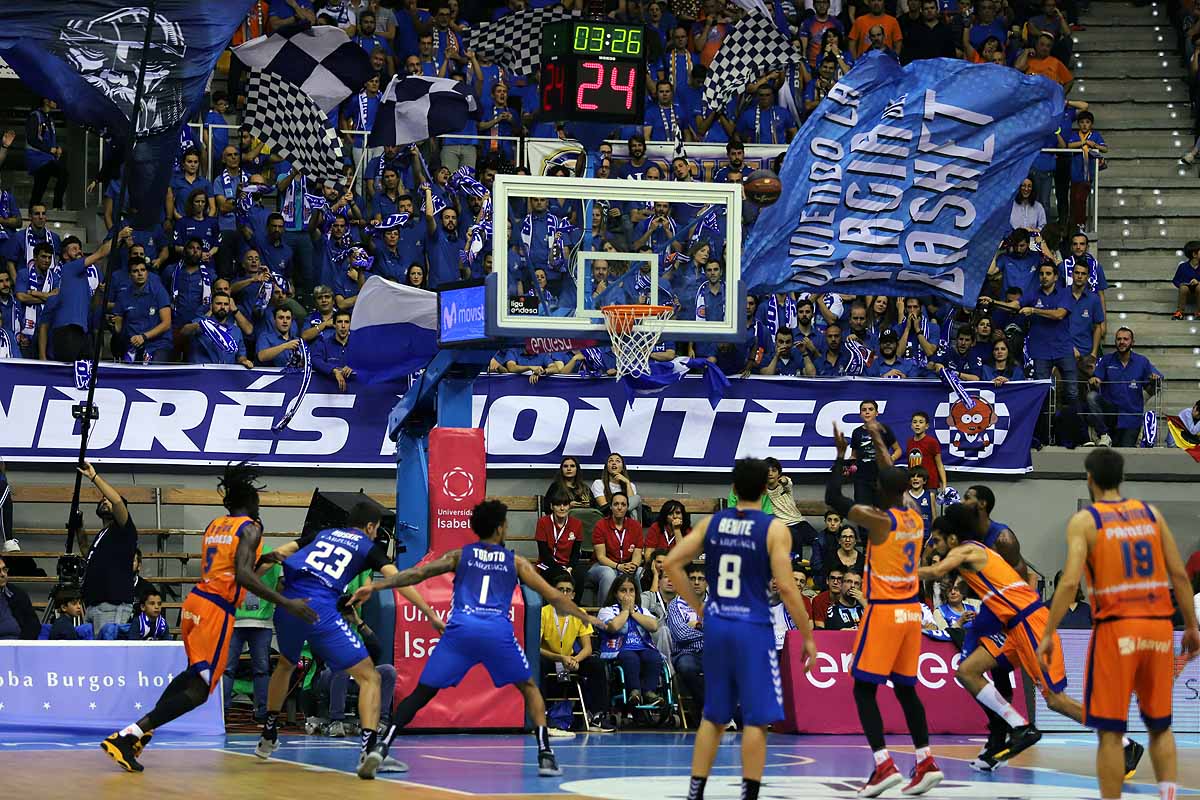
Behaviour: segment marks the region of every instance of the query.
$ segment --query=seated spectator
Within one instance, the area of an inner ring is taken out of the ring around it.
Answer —
[[[535,540],[538,550],[538,558],[535,566],[550,583],[556,582],[558,574],[565,572],[574,579],[577,575],[578,566],[583,537],[583,527],[581,521],[570,516],[570,501],[565,494],[555,491],[545,498],[552,512],[539,518],[535,527]]]
[[[1034,48],[1022,50],[1014,64],[1014,68],[1027,74],[1039,75],[1058,83],[1063,87],[1064,95],[1069,94],[1073,83],[1073,75],[1063,62],[1050,54],[1056,42],[1054,35],[1042,30],[1038,35]]]
[[[999,386],[1012,380],[1025,380],[1026,376],[1022,365],[1012,360],[1009,342],[1005,339],[1000,339],[992,344],[992,362],[982,367],[981,380],[990,381]]]
[[[627,517],[629,509],[627,495],[618,491],[611,494],[610,515],[597,522],[592,535],[595,563],[588,569],[588,581],[596,583],[598,597],[607,597],[614,581],[621,575],[640,575],[640,568],[644,555],[644,541],[642,527],[638,521]]]
[[[840,595],[844,574],[844,569],[840,565],[836,565],[826,571],[824,582],[828,588],[815,596],[812,601],[813,619],[815,628],[825,628],[829,609]]]
[[[569,501],[571,508],[591,508],[596,504],[590,488],[580,475],[579,463],[577,459],[571,456],[567,456],[562,459],[557,476],[546,489],[544,496],[549,497],[558,492],[564,494]]]
[[[393,664],[383,662],[383,648],[373,630],[362,620],[356,607],[346,604],[341,611],[343,620],[356,637],[361,640],[373,662],[380,679],[380,726],[388,725],[391,718],[391,699],[394,692],[397,672]],[[318,677],[319,692],[328,694],[328,714],[329,724],[325,731],[328,736],[337,738],[346,735],[345,714],[349,684],[352,678],[347,670],[334,671],[327,665]],[[438,623],[432,623],[439,634],[444,630],[444,622],[439,630]]]
[[[647,550],[661,549],[669,552],[678,542],[682,537],[687,535],[691,529],[690,515],[682,502],[672,499],[664,503],[655,522],[646,530],[645,545]]]
[[[77,629],[84,621],[84,609],[82,596],[77,589],[61,589],[58,594],[56,604],[56,617],[50,629],[49,638],[53,640],[76,640],[80,638]]]
[[[592,645],[593,627],[574,617],[560,617],[554,608],[549,604],[542,606],[540,654],[545,663],[545,687],[549,681],[564,678],[573,673],[578,676],[590,717],[587,721],[588,731],[611,730],[604,727],[601,721],[608,707],[609,697],[605,672],[599,658],[594,657]],[[572,600],[575,595],[574,586],[569,576],[560,573],[552,585]]]
[[[795,629],[795,625],[782,602],[773,578],[770,584],[771,593],[770,602],[772,621],[775,637],[776,650],[781,650],[784,645],[787,631]],[[813,601],[810,597],[803,593],[807,586],[807,575],[803,561],[795,560],[792,563],[792,575],[796,586],[801,592],[801,596],[811,623],[813,619],[812,614]]]
[[[974,350],[976,339],[974,331],[969,327],[963,326],[956,332],[954,348],[938,354],[931,358],[929,365],[934,372],[939,372],[944,369],[949,369],[958,373],[961,380],[968,381],[979,380],[983,365],[982,361]]]
[[[301,331],[301,338],[308,343],[312,343],[325,333],[334,331],[334,314],[336,310],[333,291],[330,287],[323,285],[318,285],[313,288],[314,311],[304,320]]]
[[[1091,388],[1087,396],[1087,423],[1098,433],[1100,446],[1136,447],[1142,430],[1145,399],[1142,392],[1148,392],[1152,395],[1161,388],[1162,374],[1146,357],[1133,351],[1134,333],[1129,327],[1120,327],[1115,334],[1115,352],[1108,353],[1099,359],[1089,384]]]
[[[832,553],[838,548],[838,536],[842,527],[842,517],[838,512],[828,508],[823,518],[825,526],[822,530],[816,533],[809,562],[810,572],[813,578],[813,582],[817,589],[823,591],[827,588],[827,570],[831,564]]]
[[[842,355],[842,326],[836,322],[830,322],[825,329],[825,352],[814,364],[817,377],[838,377],[845,374],[848,358]]]
[[[888,328],[879,335],[878,355],[864,373],[867,377],[898,378],[908,378],[917,377],[920,370],[917,364],[898,356],[899,336],[894,329]]]
[[[235,318],[240,314],[228,292],[214,290],[211,306],[206,316],[199,317],[180,328],[180,336],[192,338],[189,361],[194,364],[229,364],[238,363],[247,368],[254,368],[254,363],[248,359],[243,332]],[[247,329],[252,329],[247,321]]]
[[[355,373],[348,363],[347,353],[350,334],[351,311],[336,311],[333,316],[333,330],[319,337],[312,347],[312,367],[316,372],[334,378],[341,392],[345,392],[349,381],[355,378]]]
[[[257,342],[257,360],[264,366],[284,367],[290,362],[292,352],[301,346],[302,340],[292,334],[293,319],[291,309],[282,306],[274,309],[273,317],[274,325],[268,330],[259,335]]]
[[[959,629],[967,627],[977,615],[980,607],[980,602],[975,599],[966,599],[963,582],[959,580],[945,580],[941,587],[941,593],[945,600],[934,611],[934,618],[939,629],[945,630],[954,628]]]
[[[844,575],[850,572],[862,572],[865,565],[865,554],[857,548],[858,542],[858,535],[853,527],[847,524],[838,533],[837,539],[838,547],[831,554],[829,560],[830,564],[841,567]]]
[[[622,667],[628,708],[660,701],[658,690],[663,662],[662,656],[653,645],[649,635],[659,628],[658,621],[642,608],[640,590],[634,577],[625,573],[614,580],[605,596],[604,603],[596,617],[606,624],[601,634],[601,658],[613,660]]]
[[[1093,621],[1091,607],[1086,601],[1082,584],[1077,587],[1075,596],[1059,626],[1060,629],[1073,629],[1084,630],[1093,628]],[[1057,585],[1063,573],[1060,569],[1055,576],[1055,585]]]
[[[40,631],[40,625],[29,597],[21,588],[9,584],[9,568],[4,556],[0,554],[0,640],[15,640],[19,639],[34,640],[38,638]]]
[[[811,377],[816,375],[816,367],[811,359],[819,357],[817,350],[806,336],[801,339],[794,351],[793,347],[795,342],[793,331],[782,326],[775,334],[774,351],[769,361],[763,365],[760,371],[762,375],[775,375],[792,376],[803,375]]]
[[[140,574],[144,556],[140,548],[135,548],[132,565],[133,575],[133,606],[131,618],[140,613],[143,599],[151,593],[159,595],[160,599],[164,596],[163,591],[155,584]],[[118,617],[118,621],[122,622]]]
[[[130,623],[125,638],[134,641],[173,640],[166,620],[162,615],[162,596],[156,589],[143,593],[141,604],[141,611],[134,616]]]
[[[765,459],[768,469],[768,478],[766,496],[770,503],[773,515],[787,526],[792,538],[791,552],[796,558],[802,554],[804,545],[809,545],[811,549],[816,547],[817,531],[805,519],[798,507],[792,493],[793,483],[791,478],[783,474],[782,464],[775,458],[769,457]]]
[[[703,646],[703,624],[689,604],[681,597],[677,596],[668,607],[667,620],[671,641],[671,657],[673,665],[689,696],[701,704],[704,697],[704,682],[702,658]],[[692,589],[703,604],[707,598],[707,584],[704,564],[692,563],[687,566],[686,573]]]
[[[1030,232],[1039,232],[1046,225],[1047,219],[1045,210],[1041,203],[1037,200],[1032,179],[1026,177],[1020,184],[1010,212],[1010,224],[1013,229],[1023,229]]]
[[[1172,281],[1178,292],[1177,309],[1171,317],[1175,320],[1183,320],[1189,301],[1195,309],[1194,315],[1200,315],[1200,241],[1193,240],[1186,244],[1184,250],[1186,260],[1179,263]]]
[[[860,623],[865,605],[865,601],[861,592],[862,573],[854,570],[849,570],[844,573],[841,583],[841,590],[835,601],[830,604],[826,613],[824,628],[828,630],[851,630],[856,629]]]
[[[659,629],[653,633],[653,641],[655,646],[664,657],[669,665],[672,654],[672,645],[671,634],[667,624],[667,614],[672,601],[678,596],[671,580],[663,571],[663,565],[668,554],[667,550],[657,549],[649,552],[645,562],[646,567],[643,571],[639,582],[642,593],[643,604],[647,611],[659,621],[660,625]]]
[[[919,298],[909,297],[904,300],[904,317],[893,329],[899,336],[898,352],[907,360],[915,364],[922,369],[937,352],[941,331],[939,324],[928,316]]]
[[[612,495],[617,492],[625,493],[630,509],[637,508],[641,506],[641,499],[638,495],[636,486],[630,479],[623,456],[614,452],[607,457],[603,476],[595,480],[591,485],[591,493],[595,497],[601,511],[607,514]]]

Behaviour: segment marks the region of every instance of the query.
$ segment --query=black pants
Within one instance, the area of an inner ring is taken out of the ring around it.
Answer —
[[[69,175],[65,165],[60,159],[54,159],[33,172],[33,186],[30,199],[30,206],[41,204],[47,187],[51,178],[55,179],[54,200],[53,207],[57,209],[63,208]]]
[[[69,362],[92,358],[90,336],[78,325],[66,325],[52,329],[50,340],[50,357],[55,360]]]

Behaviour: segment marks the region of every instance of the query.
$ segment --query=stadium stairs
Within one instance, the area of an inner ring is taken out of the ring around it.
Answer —
[[[1110,349],[1115,329],[1125,324],[1136,332],[1135,350],[1147,356],[1165,375],[1162,412],[1174,415],[1200,398],[1200,320],[1171,321],[1177,298],[1170,282],[1186,241],[1200,238],[1200,178],[1197,166],[1185,167],[1177,162],[1192,142],[1187,73],[1175,48],[1176,36],[1168,21],[1164,3],[1139,7],[1120,2],[1093,2],[1089,13],[1081,20],[1088,30],[1075,34],[1074,62],[1070,66],[1076,78],[1072,98],[1089,102],[1098,130],[1110,146],[1109,167],[1100,174],[1099,243],[1096,254],[1105,267],[1110,287],[1106,296],[1109,317],[1106,349]]]

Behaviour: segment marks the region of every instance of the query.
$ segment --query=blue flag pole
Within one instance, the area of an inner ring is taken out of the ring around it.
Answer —
[[[143,102],[145,90],[145,76],[159,0],[147,0],[146,28],[139,60],[135,97],[129,120],[129,133],[124,148],[121,185],[113,212],[114,227],[120,231],[132,169],[133,151],[136,143],[138,115]],[[82,404],[72,407],[73,415],[80,420],[81,439],[78,463],[79,468],[85,463],[92,421],[98,419],[98,410],[94,406],[94,396],[99,372],[98,367],[103,338],[100,331],[96,331],[86,400]],[[77,469],[68,520],[66,524],[67,536],[65,552],[68,556],[72,553],[77,532],[82,531],[83,521],[80,502],[82,474]],[[106,310],[112,286],[111,273],[106,264],[104,288],[100,307]],[[47,607],[48,612],[54,607],[53,596]],[[108,255],[110,264],[115,252]],[[114,243],[114,247],[119,246],[119,241]]]

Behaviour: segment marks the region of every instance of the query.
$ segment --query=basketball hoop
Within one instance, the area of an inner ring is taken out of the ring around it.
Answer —
[[[649,356],[662,335],[662,327],[656,323],[668,321],[675,311],[671,306],[631,304],[603,306],[602,310],[615,357],[617,377],[649,375]]]

